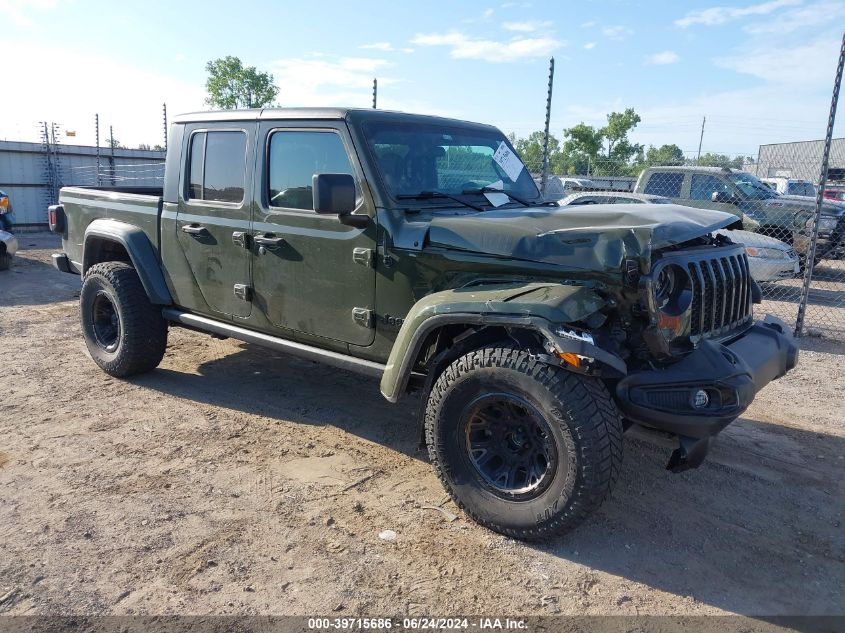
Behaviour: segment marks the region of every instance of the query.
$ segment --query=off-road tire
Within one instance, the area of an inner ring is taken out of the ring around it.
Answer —
[[[541,539],[568,531],[599,507],[617,479],[622,459],[623,427],[619,413],[603,382],[542,363],[523,350],[504,343],[477,349],[456,360],[436,379],[428,400],[425,417],[425,433],[429,455],[437,475],[452,498],[473,520],[492,530],[511,537],[529,540]],[[504,499],[488,486],[466,448],[470,442],[468,429],[470,404],[489,397],[490,393],[512,394],[531,405],[544,418],[559,456],[549,484],[532,499]]]
[[[106,262],[93,265],[85,274],[80,297],[80,319],[85,342],[92,359],[109,375],[122,378],[149,371],[157,367],[164,355],[167,339],[167,322],[161,317],[161,308],[151,304],[137,273],[131,265],[123,262]],[[107,306],[112,305],[118,322],[112,345],[108,349],[98,337],[95,321],[95,306]]]
[[[0,254],[0,271],[7,270],[10,268],[12,260],[12,256],[3,250]]]

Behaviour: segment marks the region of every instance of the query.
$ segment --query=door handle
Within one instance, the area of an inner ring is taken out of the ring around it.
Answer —
[[[266,248],[273,249],[280,247],[285,241],[283,237],[267,236],[258,235],[253,237],[253,242],[258,245]]]
[[[181,227],[182,231],[188,234],[195,236],[203,236],[208,234],[208,231],[205,227],[197,225],[185,225]]]

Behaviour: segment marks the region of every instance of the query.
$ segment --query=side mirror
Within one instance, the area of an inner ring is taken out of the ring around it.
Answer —
[[[312,175],[313,208],[316,213],[323,214],[345,215],[349,214],[354,210],[356,196],[354,178],[348,174],[325,173]]]
[[[729,204],[734,202],[734,198],[729,193],[722,191],[714,191],[711,196],[711,201],[715,203],[722,203]]]

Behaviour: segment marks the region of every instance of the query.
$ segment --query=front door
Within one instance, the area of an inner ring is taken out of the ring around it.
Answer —
[[[238,129],[227,124],[226,128],[186,129],[188,155],[184,177],[186,185],[181,193],[176,225],[177,238],[193,276],[197,293],[183,305],[195,311],[215,316],[248,317],[251,311],[249,292],[250,256],[245,239],[249,228],[252,173],[252,145],[250,134],[255,125]]]
[[[360,187],[363,177],[344,124],[321,122],[319,126],[286,128],[274,121],[260,124],[258,138],[263,139],[265,150],[261,173],[256,179],[256,188],[261,187],[252,227],[254,303],[274,326],[299,333],[310,339],[328,339],[356,345],[370,345],[374,339],[373,316],[375,293],[375,274],[376,228],[372,203]],[[355,214],[370,217],[366,227],[355,227],[342,223],[338,215],[319,215],[312,210],[312,175],[320,173],[349,173],[356,179],[358,193]]]
[[[722,194],[731,198],[736,197],[737,193],[733,185],[724,178],[713,174],[703,174],[693,173],[690,178],[689,189],[689,200],[683,203],[689,206],[706,209],[721,211],[735,215],[740,216],[741,212],[735,203],[713,201],[713,194]]]

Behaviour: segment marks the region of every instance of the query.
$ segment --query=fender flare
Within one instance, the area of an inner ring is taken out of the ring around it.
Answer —
[[[139,227],[120,221],[104,218],[91,221],[85,232],[83,248],[82,276],[94,264],[91,243],[97,239],[118,243],[126,250],[146,292],[151,302],[157,305],[172,305],[173,301],[162,271],[156,251],[146,234]]]
[[[584,338],[573,337],[571,333],[560,331],[560,326],[586,318],[605,305],[605,301],[592,289],[582,286],[571,286],[555,283],[526,283],[463,288],[433,293],[418,301],[410,310],[394,343],[380,383],[381,394],[389,401],[395,403],[406,389],[414,364],[428,335],[444,325],[491,325],[522,328],[537,331],[560,352],[570,352],[593,358],[626,375],[627,367],[623,360]]]

